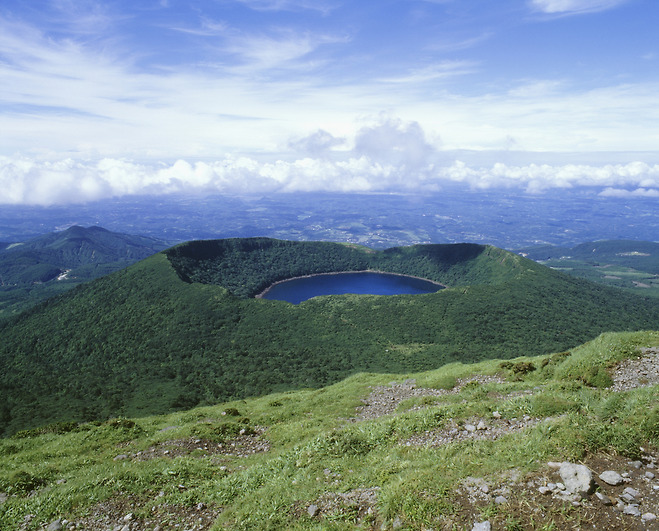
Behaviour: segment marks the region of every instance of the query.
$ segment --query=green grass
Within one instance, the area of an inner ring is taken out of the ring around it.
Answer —
[[[617,393],[579,376],[594,368],[607,372],[618,361],[636,356],[640,347],[659,345],[659,332],[605,334],[569,352],[512,360],[507,365],[496,359],[470,365],[455,363],[434,371],[414,374],[358,374],[326,388],[285,392],[164,415],[84,424],[61,424],[0,440],[0,491],[10,495],[0,507],[0,529],[18,529],[27,514],[33,514],[31,530],[60,516],[74,521],[103,500],[122,498],[146,501],[133,510],[137,518],[148,518],[152,508],[164,504],[191,509],[199,503],[223,509],[216,523],[217,529],[345,529],[398,522],[410,529],[441,528],[452,523],[464,526],[454,488],[467,477],[494,478],[511,471],[521,475],[534,472],[551,460],[578,459],[600,451],[637,458],[640,446],[656,447],[659,442],[658,386]],[[461,391],[428,400],[414,399],[401,404],[396,414],[358,423],[347,421],[374,387],[415,377],[418,386],[453,390],[458,379],[478,374],[497,375],[503,382],[464,386]],[[508,419],[525,415],[540,419],[536,426],[493,440],[456,442],[438,448],[405,445],[410,437],[477,417],[490,418],[495,410]],[[174,458],[162,454],[150,460],[115,459],[117,455],[148,454],[151,448],[175,448],[178,440],[200,439],[216,443],[229,442],[243,429],[249,430],[265,428],[271,450],[246,457],[215,456],[198,450]],[[306,508],[330,495],[353,493],[370,488],[378,498],[372,514],[360,516],[358,506],[342,499],[320,517],[311,518]],[[482,513],[509,522],[509,529],[521,524],[520,515],[492,505]]]

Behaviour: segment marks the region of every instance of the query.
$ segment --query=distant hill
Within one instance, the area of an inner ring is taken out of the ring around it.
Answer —
[[[358,372],[407,372],[435,368],[453,361],[469,362],[563,351],[607,331],[659,329],[659,302],[568,276],[509,252],[489,246],[471,244],[423,245],[380,251],[331,243],[293,242],[255,238],[184,243],[63,294],[0,324],[0,405],[0,428],[7,432],[60,420],[90,420],[120,415],[143,415],[301,387],[319,387]],[[352,295],[317,297],[298,305],[249,297],[270,281],[289,275],[331,270],[366,269],[411,274],[440,282],[450,287],[429,295],[374,296]]]
[[[572,275],[631,291],[646,296],[659,297],[659,243],[643,241],[621,240],[604,240],[585,243],[572,247],[541,246],[522,249],[518,252],[529,258]]]
[[[79,284],[110,273],[167,248],[171,244],[153,238],[117,233],[96,226],[87,228],[73,226],[63,231],[44,235],[24,242],[8,244],[0,244],[0,319],[16,313],[48,297],[71,288]]]

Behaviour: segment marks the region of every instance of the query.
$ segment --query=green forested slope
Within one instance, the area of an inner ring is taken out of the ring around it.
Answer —
[[[48,298],[68,290],[79,284],[108,274],[169,247],[166,242],[148,237],[116,233],[94,226],[86,228],[74,226],[62,231],[47,234],[24,242],[4,245],[0,244],[0,319],[5,319]]]
[[[296,387],[315,387],[338,380],[356,372],[409,372],[437,367],[456,359],[464,362],[556,352],[583,342],[605,331],[656,329],[659,325],[659,309],[657,303],[558,273],[521,257],[485,245],[420,246],[377,253],[328,244],[314,244],[315,261],[320,264],[325,245],[333,255],[338,247],[365,259],[369,267],[424,276],[453,286],[433,294],[408,296],[332,296],[315,298],[296,306],[280,301],[238,298],[221,286],[184,281],[164,252],[53,299],[2,325],[0,332],[0,363],[4,369],[0,378],[0,420],[5,433],[58,420],[87,420],[119,415],[140,415]],[[238,277],[248,270],[264,271],[250,266],[246,257],[233,269]],[[228,242],[232,246],[258,243],[252,240]],[[306,243],[286,243],[282,247],[306,247]],[[195,273],[191,261],[186,274]],[[269,240],[271,249],[281,244]]]

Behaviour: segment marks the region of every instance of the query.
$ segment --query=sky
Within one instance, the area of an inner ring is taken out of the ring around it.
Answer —
[[[288,192],[310,191],[435,193],[455,183],[477,190],[508,188],[541,195],[545,190],[590,187],[599,195],[629,199],[659,196],[659,2],[655,0],[139,0],[4,0],[0,5],[0,204],[68,204],[140,194]]]

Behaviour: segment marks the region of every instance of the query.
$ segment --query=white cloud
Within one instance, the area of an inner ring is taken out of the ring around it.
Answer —
[[[628,0],[531,0],[530,4],[534,8],[539,11],[550,14],[574,14],[595,12],[602,11],[616,7],[630,1]]]
[[[541,193],[548,190],[587,187],[600,191],[601,196],[627,198],[659,196],[659,164],[651,165],[644,162],[596,165],[562,164],[542,164],[512,165],[499,162],[488,165],[470,165],[460,160],[448,163],[439,161],[447,155],[429,144],[417,124],[390,120],[361,129],[355,140],[353,149],[332,156],[304,157],[291,160],[260,161],[254,158],[227,156],[220,160],[190,162],[182,159],[170,164],[145,164],[119,159],[107,158],[96,161],[76,161],[70,158],[52,162],[40,162],[24,158],[0,157],[0,203],[49,205],[86,202],[106,198],[140,194],[163,194],[187,192],[222,193],[264,193],[310,191],[368,192],[436,192],[449,183],[460,183],[477,190],[504,188],[524,190],[528,193]],[[320,134],[321,144],[329,139],[326,135]]]
[[[632,198],[659,198],[659,189],[654,189],[638,188],[633,190],[629,190],[610,187],[602,191],[599,195],[605,197],[623,198],[627,199]]]
[[[324,130],[320,129],[315,132],[301,138],[294,138],[289,141],[288,146],[295,151],[313,156],[318,156],[327,155],[332,149],[346,144],[346,138],[337,137]]]

